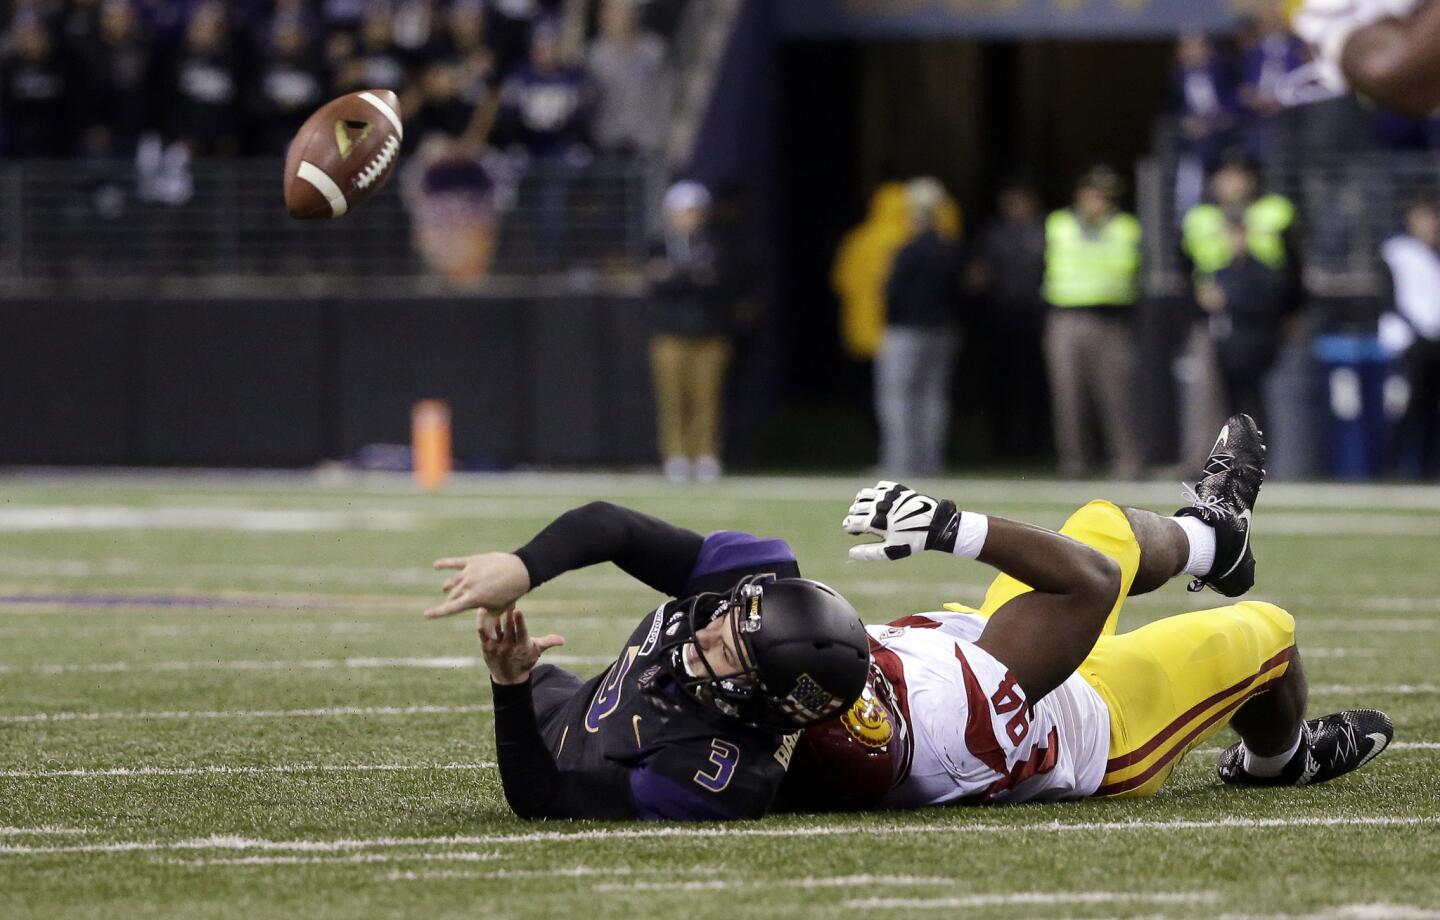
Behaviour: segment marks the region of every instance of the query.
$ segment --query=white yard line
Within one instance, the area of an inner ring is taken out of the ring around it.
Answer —
[[[23,836],[73,835],[84,835],[94,833],[91,829],[70,827],[48,826],[32,827],[0,827],[0,837]]]
[[[1026,824],[986,823],[904,824],[823,824],[790,827],[670,826],[574,831],[541,831],[511,834],[283,841],[226,836],[174,841],[133,841],[64,846],[0,845],[0,855],[37,855],[63,853],[166,852],[216,850],[302,852],[336,852],[403,847],[493,846],[631,839],[635,840],[830,837],[898,837],[937,834],[967,835],[980,833],[1013,834],[1035,833],[1138,832],[1188,830],[1240,831],[1289,828],[1298,829],[1349,827],[1440,827],[1440,817],[1400,816],[1353,816],[1339,817],[1246,818],[1235,817],[1207,820],[1076,822],[1049,821]],[[391,769],[467,769],[483,765],[450,765],[437,767],[398,766]]]
[[[71,722],[123,721],[174,721],[232,719],[289,718],[338,718],[437,715],[459,715],[493,712],[493,706],[489,704],[470,705],[429,705],[362,707],[328,707],[301,709],[240,710],[154,710],[38,713],[18,715],[0,715],[0,724],[49,724]]]
[[[357,853],[344,856],[255,856],[228,858],[181,860],[177,859],[163,860],[166,864],[193,868],[210,867],[240,867],[294,865],[407,862],[422,861],[449,862],[487,862],[504,858],[504,853],[493,851],[451,851],[435,853]]]
[[[56,675],[78,673],[174,672],[320,670],[419,669],[462,669],[479,667],[484,660],[475,656],[452,656],[448,657],[358,657],[342,659],[223,660],[135,662],[100,662],[0,665],[0,674],[19,673],[39,675]],[[592,666],[610,664],[615,660],[612,656],[586,656],[555,654],[546,656],[546,662],[561,665]]]
[[[869,898],[844,901],[842,907],[859,910],[890,909],[952,909],[1030,905],[1093,904],[1193,904],[1210,903],[1218,900],[1218,895],[1210,892],[1162,892],[1152,893],[1091,891],[1087,892],[1021,892],[985,895],[972,895],[937,898]]]
[[[689,880],[646,881],[596,884],[592,890],[604,892],[740,890],[779,887],[803,889],[872,888],[887,886],[899,886],[904,887],[972,885],[973,879],[927,876],[856,874],[840,876],[810,876],[799,878],[765,880],[746,878],[709,878]]]
[[[186,767],[130,767],[35,770],[0,770],[0,778],[47,779],[70,777],[78,778],[119,777],[133,778],[219,775],[224,776],[241,775],[387,772],[459,771],[487,770],[496,768],[495,762],[481,762],[471,763],[417,764],[293,764],[266,766],[242,766],[210,765]]]

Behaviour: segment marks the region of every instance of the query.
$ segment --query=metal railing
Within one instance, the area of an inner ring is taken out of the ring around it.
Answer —
[[[266,160],[215,160],[192,163],[180,190],[159,191],[137,173],[133,161],[0,161],[0,292],[35,292],[53,288],[146,291],[175,288],[313,292],[408,285],[436,290],[438,285],[415,246],[413,216],[399,175],[372,200],[340,220],[299,222],[288,217],[282,205],[282,162]],[[627,159],[600,159],[580,168],[538,163],[522,169],[492,169],[495,237],[489,284],[525,286],[555,276],[613,277],[635,273],[644,260],[657,172],[652,165]]]
[[[1263,190],[1284,194],[1296,204],[1301,220],[1301,245],[1307,290],[1314,296],[1347,298],[1375,296],[1384,289],[1384,271],[1379,252],[1382,242],[1402,230],[1406,205],[1421,197],[1440,202],[1440,158],[1433,153],[1362,150],[1339,151],[1310,148],[1262,167]],[[1157,138],[1157,154],[1141,164],[1137,178],[1138,210],[1146,230],[1147,287],[1155,294],[1174,294],[1184,290],[1186,282],[1180,251],[1183,214],[1176,201],[1177,178],[1181,165],[1173,135],[1161,130]]]

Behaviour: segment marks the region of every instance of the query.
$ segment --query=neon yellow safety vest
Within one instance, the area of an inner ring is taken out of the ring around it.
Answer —
[[[1295,221],[1295,207],[1285,196],[1270,193],[1248,207],[1243,216],[1249,252],[1257,259],[1273,269],[1283,269],[1286,264],[1284,234]],[[1223,210],[1213,203],[1194,206],[1186,215],[1183,222],[1183,247],[1194,264],[1197,275],[1212,274],[1229,265],[1234,256],[1227,229],[1227,219]]]
[[[1081,223],[1070,209],[1053,212],[1046,222],[1046,268],[1044,284],[1045,299],[1053,306],[1060,308],[1134,304],[1138,297],[1138,277],[1141,261],[1139,220],[1127,213],[1116,213],[1096,232],[1087,235]]]

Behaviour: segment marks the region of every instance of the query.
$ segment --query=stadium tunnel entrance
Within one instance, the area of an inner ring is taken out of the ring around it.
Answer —
[[[827,419],[827,425],[871,426],[869,365],[847,359],[840,346],[839,304],[829,284],[837,247],[845,233],[864,219],[872,191],[883,181],[929,175],[940,179],[962,208],[965,234],[970,237],[994,214],[994,190],[1009,178],[1023,174],[1040,189],[1047,209],[1066,205],[1075,177],[1097,161],[1109,162],[1126,176],[1150,149],[1153,124],[1167,106],[1173,42],[1150,40],[1049,40],[993,41],[926,39],[921,40],[791,41],[780,44],[780,203],[778,304],[785,326],[787,388],[810,417]],[[979,433],[972,400],[956,400],[953,437],[969,445],[988,443]],[[961,367],[972,366],[976,342],[972,339],[961,355]],[[789,445],[768,443],[766,452],[783,458]],[[774,431],[798,431],[788,420],[780,420]],[[792,447],[801,453],[808,438],[800,434]],[[836,458],[838,464],[868,461],[862,457]]]

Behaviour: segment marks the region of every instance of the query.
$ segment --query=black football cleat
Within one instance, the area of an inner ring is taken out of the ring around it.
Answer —
[[[1262,433],[1249,415],[1238,414],[1231,417],[1222,429],[1203,470],[1201,479],[1187,493],[1193,504],[1176,513],[1199,518],[1214,529],[1216,536],[1215,558],[1210,572],[1190,582],[1189,590],[1193,592],[1207,586],[1227,597],[1239,597],[1254,587],[1255,559],[1250,543],[1251,517],[1265,473],[1263,466],[1266,449]]]
[[[1237,743],[1222,753],[1217,765],[1218,776],[1227,784],[1243,786],[1301,786],[1325,782],[1358,769],[1383,751],[1393,738],[1393,725],[1389,717],[1377,710],[1362,709],[1344,711],[1307,721],[1304,726],[1301,748],[1278,776],[1258,777],[1245,772],[1243,746]]]

